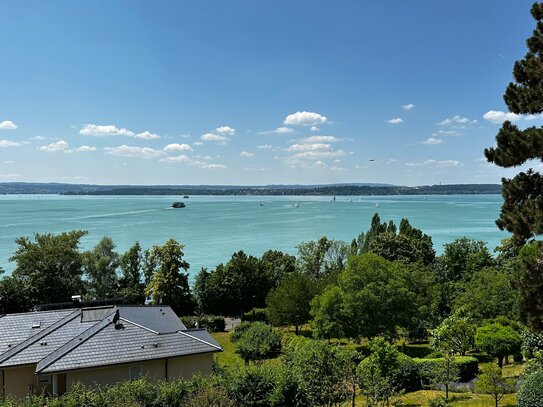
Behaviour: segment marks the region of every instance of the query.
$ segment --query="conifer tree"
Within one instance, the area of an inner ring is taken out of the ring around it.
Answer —
[[[522,245],[533,236],[543,233],[543,176],[531,169],[526,172],[522,172],[511,179],[502,178],[502,193],[504,201],[499,218],[496,222],[500,229],[512,232],[517,245]],[[504,96],[504,100],[508,107],[510,112],[516,114],[538,114],[543,112],[543,3],[534,3],[531,10],[531,14],[537,22],[533,35],[527,41],[528,51],[525,57],[514,64],[513,74],[515,81],[507,86]],[[496,147],[485,149],[485,155],[488,161],[503,167],[512,167],[521,165],[529,160],[536,159],[543,160],[543,128],[535,126],[522,130],[509,121],[505,121],[496,137]]]

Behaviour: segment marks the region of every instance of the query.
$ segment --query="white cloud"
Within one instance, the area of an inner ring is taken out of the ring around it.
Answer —
[[[336,150],[334,151],[307,151],[299,153],[293,155],[294,158],[309,159],[315,159],[334,158],[344,156],[347,154],[342,150]]]
[[[201,136],[201,140],[206,141],[211,141],[218,142],[222,144],[227,144],[227,143],[230,139],[227,137],[220,135],[212,133],[207,133]]]
[[[510,121],[515,121],[519,120],[523,117],[514,113],[499,111],[490,110],[483,115],[483,118],[488,121],[493,123],[498,124],[502,123],[507,120]]]
[[[258,144],[257,149],[272,149],[273,147],[273,146],[269,144],[264,144],[266,145],[259,145]]]
[[[6,181],[22,179],[24,177],[20,174],[16,174],[12,173],[14,174],[0,174],[0,180]]]
[[[258,132],[259,135],[276,134],[285,134],[294,133],[294,129],[293,129],[286,127],[279,127],[273,130]]]
[[[154,133],[148,132],[150,131],[144,131],[146,132],[139,133],[134,135],[135,138],[140,139],[150,140],[159,139],[160,137],[160,136]]]
[[[9,140],[0,140],[0,148],[13,147],[19,147],[22,145],[21,143]]]
[[[430,137],[428,138],[422,142],[423,144],[430,145],[437,145],[443,143],[443,140],[441,139],[436,138],[432,137]]]
[[[59,141],[44,146],[40,146],[38,149],[41,151],[48,152],[68,152],[69,150],[69,146],[67,142],[63,140],[59,140]]]
[[[8,165],[16,164],[15,163],[15,161],[11,160],[7,160],[9,161],[4,161],[3,164]]]
[[[223,135],[233,136],[235,133],[235,129],[228,126],[222,126],[215,129],[216,134],[217,133]]]
[[[456,130],[446,130],[440,129],[440,130],[431,134],[432,137],[443,136],[461,136],[464,134]]]
[[[105,137],[110,136],[123,136],[134,137],[135,133],[125,128],[119,128],[114,125],[103,125],[89,124],[85,124],[79,132],[81,135]]]
[[[46,138],[40,135],[38,135],[34,137],[31,139],[38,141],[42,141],[46,140]]]
[[[180,156],[168,157],[160,159],[160,161],[164,162],[179,163],[187,163],[191,162],[191,160],[188,156],[184,155],[178,155]]]
[[[109,155],[125,157],[131,157],[144,158],[146,159],[151,158],[158,157],[164,154],[162,151],[146,147],[130,146],[126,145],[122,145],[117,147],[107,147],[103,149]]]
[[[5,121],[0,122],[0,130],[14,130],[18,128],[18,127],[14,122],[9,120],[5,120]]]
[[[302,144],[294,144],[288,147],[286,151],[306,151],[327,150],[331,150],[331,146],[330,144],[320,143],[306,143]]]
[[[175,157],[168,157],[160,159],[161,162],[172,163],[181,163],[186,164],[191,166],[195,166],[204,169],[221,169],[228,168],[222,164],[210,163],[193,159],[185,155],[180,155]]]
[[[402,107],[404,110],[409,111],[413,109],[414,107],[415,109],[415,105],[411,103],[407,104],[402,106]]]
[[[320,130],[320,128],[316,126],[312,126],[310,129],[310,131],[315,132],[321,131]]]
[[[74,150],[73,151],[77,153],[85,153],[91,151],[96,151],[96,147],[92,146],[80,146],[82,147],[78,147]]]
[[[328,121],[327,117],[320,114],[319,113],[303,111],[299,111],[289,115],[285,118],[284,123],[286,125],[294,125],[313,126],[324,123]]]
[[[476,124],[478,120],[471,120],[465,117],[458,115],[456,115],[450,118],[447,118],[437,123],[438,125],[443,126],[454,126],[458,127],[459,126],[462,128],[469,124]]]
[[[193,151],[192,147],[190,145],[186,144],[173,143],[165,146],[163,150],[167,152],[178,151]]]
[[[255,154],[251,152],[245,151],[241,151],[239,155],[243,157],[250,158],[250,157],[254,157]]]
[[[200,146],[204,144],[200,141],[196,141],[192,143],[192,144],[196,146]]]
[[[394,118],[387,121],[390,124],[400,124],[404,122],[402,118],[396,117],[398,118]]]
[[[331,171],[340,172],[345,172],[349,171],[345,168],[339,166],[335,166],[335,165],[331,167],[330,168]]]
[[[454,160],[441,160],[429,159],[422,162],[409,162],[405,163],[406,166],[411,167],[433,167],[437,168],[454,167],[459,167],[464,165],[460,161]]]
[[[344,140],[333,136],[310,136],[308,137],[302,138],[297,140],[298,142],[303,143],[332,143],[342,141]]]
[[[78,147],[77,148],[72,151],[74,152],[92,152],[97,150],[96,147],[92,146],[88,146],[85,145]]]

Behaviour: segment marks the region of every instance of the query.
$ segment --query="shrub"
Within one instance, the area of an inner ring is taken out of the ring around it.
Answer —
[[[518,407],[543,407],[543,370],[540,370],[527,376],[519,391],[517,395],[517,403]]]
[[[242,321],[253,322],[259,321],[262,322],[268,322],[268,319],[266,313],[266,309],[264,308],[254,308],[250,311],[242,313],[241,319]]]
[[[460,381],[463,382],[467,382],[475,378],[478,372],[478,361],[476,358],[468,356],[461,356],[453,358],[452,364],[458,368]],[[426,359],[416,358],[412,360],[416,364],[419,376],[423,384],[427,385],[430,383],[433,376],[433,372],[445,363],[444,358]]]
[[[491,323],[478,328],[475,337],[475,343],[477,348],[485,352],[490,355],[498,358],[498,366],[502,368],[503,360],[506,356],[519,353],[521,349],[522,339],[518,333],[510,326],[503,325],[498,323]]]
[[[446,407],[448,406],[448,402],[445,398],[441,397],[435,397],[435,398],[428,400],[428,406],[431,407]]]
[[[238,325],[237,325],[233,332],[231,333],[230,338],[231,342],[237,342],[245,333],[252,325],[250,322],[242,322]]]
[[[270,326],[261,322],[251,323],[250,325],[237,341],[237,347],[236,351],[244,360],[247,364],[251,361],[258,361],[276,356],[281,351],[281,336]]]

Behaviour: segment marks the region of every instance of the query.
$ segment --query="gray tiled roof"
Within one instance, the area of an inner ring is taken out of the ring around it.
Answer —
[[[36,340],[26,346],[25,342],[20,344],[22,349],[12,349],[15,351],[13,356],[4,354],[0,356],[0,360],[5,357],[7,359],[0,364],[0,368],[11,366],[30,364],[36,364],[48,355],[62,346],[69,340],[79,335],[93,326],[97,322],[80,322],[80,313],[76,312],[73,318],[49,332],[42,332],[46,335],[36,335]]]
[[[128,363],[186,355],[221,351],[220,346],[216,345],[207,332],[203,331],[198,332],[197,336],[191,331],[184,333],[180,332],[157,334],[137,325],[125,321],[122,328],[118,329],[111,323],[104,325],[102,329],[90,337],[82,339],[74,348],[64,353],[58,352],[55,358],[47,357],[38,364],[37,373],[47,373]]]
[[[175,313],[167,306],[156,307],[140,306],[112,306],[90,309],[74,309],[6,315],[0,318],[0,368],[22,365],[37,364],[36,373],[44,373],[135,362],[201,353],[223,351],[206,330],[187,331]],[[113,322],[115,312],[119,312],[120,319],[117,328]]]
[[[0,318],[0,355],[13,347],[42,331],[63,318],[74,312],[74,309],[67,310],[62,310],[39,312],[33,312],[14,314],[9,314],[5,315]],[[39,327],[32,328],[33,325],[37,326],[39,323]]]
[[[118,306],[121,318],[139,325],[144,326],[149,329],[158,333],[169,333],[187,329],[169,306],[148,306],[144,307],[128,306]]]

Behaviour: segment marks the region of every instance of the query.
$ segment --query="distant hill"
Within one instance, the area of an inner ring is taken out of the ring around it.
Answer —
[[[0,183],[0,194],[50,194],[73,195],[260,195],[344,195],[348,196],[369,195],[440,195],[463,194],[501,194],[501,184],[462,184],[419,186],[414,187],[372,183],[327,184],[319,185],[276,185],[254,186],[216,185],[162,185],[158,186],[110,185],[97,185],[50,183],[35,183],[12,182],[8,183]]]

